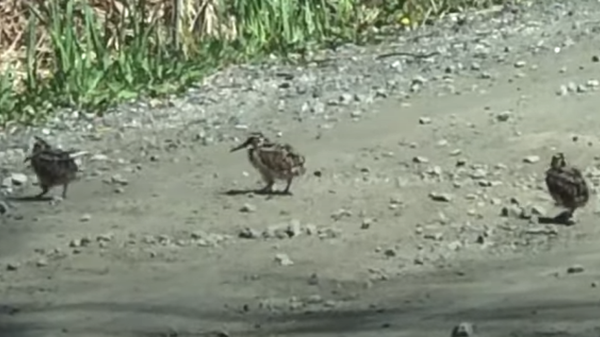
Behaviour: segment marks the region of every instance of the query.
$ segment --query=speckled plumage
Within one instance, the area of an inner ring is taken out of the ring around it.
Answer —
[[[259,132],[255,132],[250,134],[245,142],[230,150],[233,152],[244,148],[248,148],[248,158],[251,164],[260,174],[264,182],[267,184],[262,191],[267,192],[271,192],[276,180],[283,180],[287,182],[286,187],[282,193],[288,194],[293,178],[305,174],[305,157],[299,153],[290,144],[282,144],[273,142]]]
[[[550,167],[546,172],[546,176],[545,181],[550,194],[557,205],[567,208],[570,217],[577,209],[585,206],[589,200],[590,191],[581,171],[577,168],[567,165],[565,158],[563,153],[557,153],[552,158]]]
[[[76,179],[78,167],[70,152],[54,148],[43,139],[36,136],[34,145],[31,154],[25,160],[25,162],[30,161],[32,167],[38,179],[42,192],[36,196],[42,198],[53,187],[63,185],[63,190],[62,197],[66,198],[67,191],[69,183]]]

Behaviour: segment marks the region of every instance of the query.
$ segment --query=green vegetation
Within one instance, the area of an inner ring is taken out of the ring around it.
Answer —
[[[175,16],[160,15],[144,0],[128,1],[106,0],[107,3],[123,5],[120,14],[101,15],[84,0],[45,0],[42,6],[29,7],[23,41],[25,51],[18,64],[0,75],[0,125],[10,121],[33,123],[43,120],[56,109],[70,107],[101,113],[108,106],[143,95],[155,97],[182,91],[208,74],[228,64],[258,60],[269,53],[285,57],[322,46],[345,42],[365,43],[374,27],[404,24],[416,25],[449,12],[475,7],[482,8],[501,2],[497,0],[211,0],[203,0],[197,9],[185,4],[190,0],[163,0],[168,4],[173,3]],[[130,7],[124,7],[128,3],[136,3]]]

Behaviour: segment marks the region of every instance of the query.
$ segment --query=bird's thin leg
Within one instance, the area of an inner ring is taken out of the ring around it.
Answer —
[[[63,187],[62,198],[65,199],[66,199],[68,187],[68,184],[64,184]]]
[[[282,193],[283,194],[288,195],[292,195],[291,191],[290,193],[290,189],[292,182],[293,178],[288,178],[287,180],[287,184],[285,188]]]
[[[40,199],[44,196],[49,192],[49,187],[44,185],[43,185],[41,186],[40,186],[42,190],[37,196],[36,194],[36,198]]]
[[[574,215],[576,208],[570,208],[567,210],[566,223],[567,225],[571,225],[575,224],[577,220],[576,219],[574,216]]]
[[[268,182],[266,186],[259,190],[259,192],[264,193],[271,193],[273,192],[273,188],[274,182]]]
[[[263,188],[258,191],[261,193],[265,193],[269,194],[273,192],[273,188],[275,181],[272,177],[266,174],[262,174],[262,177],[266,184]]]

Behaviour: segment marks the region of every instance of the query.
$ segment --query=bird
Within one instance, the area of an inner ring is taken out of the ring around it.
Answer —
[[[25,158],[24,163],[29,161],[38,179],[42,192],[35,196],[40,199],[49,192],[52,187],[63,185],[62,198],[66,200],[68,187],[69,183],[76,179],[79,168],[75,160],[76,157],[83,153],[82,151],[77,155],[72,151],[66,151],[52,147],[50,144],[40,137],[34,135],[35,141],[30,155]]]
[[[574,223],[573,216],[576,209],[584,207],[589,200],[590,195],[590,191],[581,171],[575,167],[567,165],[564,154],[559,152],[552,156],[550,166],[546,171],[545,180],[549,192],[557,206],[567,208],[566,217],[570,224]]]
[[[234,152],[248,147],[248,159],[250,163],[260,174],[266,186],[257,192],[272,194],[274,193],[273,188],[276,180],[284,180],[287,184],[285,188],[281,193],[285,195],[291,195],[290,188],[294,178],[305,174],[305,157],[294,149],[290,144],[273,142],[260,132],[251,132],[243,143],[231,149],[230,152]]]

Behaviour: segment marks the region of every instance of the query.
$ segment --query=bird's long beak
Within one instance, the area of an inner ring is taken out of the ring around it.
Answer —
[[[29,161],[30,159],[31,161],[31,156],[27,156],[24,160],[23,163],[25,163]]]
[[[87,151],[76,151],[78,152],[73,152],[69,154],[69,156],[71,159],[75,159],[82,156],[88,155],[90,153]]]
[[[230,152],[234,152],[244,148],[248,146],[249,142],[247,141],[231,149]]]

